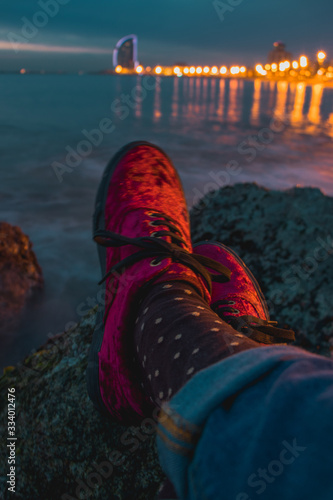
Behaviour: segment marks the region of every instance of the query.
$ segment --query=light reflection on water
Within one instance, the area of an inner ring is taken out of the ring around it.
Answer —
[[[203,119],[219,118],[220,123],[236,124],[256,127],[268,124],[264,117],[276,115],[282,119],[287,117],[295,131],[313,135],[324,133],[333,138],[333,88],[325,88],[324,84],[319,83],[309,87],[305,82],[269,81],[258,80],[248,81],[237,79],[185,78],[175,78],[164,80],[157,76],[154,94],[154,105],[153,122],[167,121],[171,123],[198,122]],[[135,114],[138,119],[142,116],[142,107],[149,103],[147,99],[138,103]],[[171,106],[161,106],[161,102],[170,98]],[[141,85],[143,79],[139,78],[136,84]]]

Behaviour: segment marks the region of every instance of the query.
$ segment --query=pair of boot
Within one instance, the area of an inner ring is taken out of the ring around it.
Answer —
[[[156,284],[178,281],[190,284],[225,322],[231,324],[235,330],[257,342],[258,348],[262,344],[286,343],[293,340],[293,332],[278,328],[270,321],[266,302],[257,282],[249,270],[235,252],[220,243],[205,242],[192,247],[188,213],[181,182],[171,161],[161,149],[147,142],[135,142],[127,145],[117,153],[106,168],[97,194],[93,224],[94,239],[98,246],[99,259],[103,275],[102,282],[105,293],[105,306],[99,308],[88,362],[87,379],[89,396],[100,410],[125,423],[134,423],[151,412],[152,405],[142,388],[133,339],[135,324],[141,302]]]

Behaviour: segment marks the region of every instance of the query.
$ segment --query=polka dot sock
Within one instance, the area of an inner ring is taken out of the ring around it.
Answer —
[[[155,285],[141,304],[135,327],[135,343],[139,364],[142,368],[142,385],[152,401],[157,402],[168,400],[197,372],[229,356],[250,348],[258,347],[257,343],[238,332],[222,320],[211,310],[209,306],[193,287],[184,282],[174,281]]]

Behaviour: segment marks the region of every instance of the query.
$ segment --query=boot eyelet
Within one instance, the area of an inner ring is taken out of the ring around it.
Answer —
[[[233,309],[232,315],[233,314],[238,314],[241,312],[237,309]]]
[[[151,232],[150,236],[153,237],[161,239],[163,237],[158,235],[160,233],[156,231],[152,233]]]
[[[149,224],[151,226],[158,226],[162,224],[158,221],[150,221]]]
[[[150,266],[153,267],[161,265],[162,261],[163,260],[157,259],[155,259],[150,262]]]
[[[235,305],[235,301],[231,300],[229,300],[228,303],[228,305]]]
[[[158,214],[154,212],[147,212],[146,214],[150,217],[160,217],[160,214]]]

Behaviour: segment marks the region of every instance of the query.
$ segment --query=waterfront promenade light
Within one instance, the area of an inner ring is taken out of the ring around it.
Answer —
[[[175,69],[173,70],[175,74],[179,74],[181,72],[179,67],[177,66],[173,68]]]
[[[263,75],[261,76],[265,76],[267,75],[267,71],[265,70],[261,64],[257,64],[255,68],[257,73]]]
[[[162,72],[162,68],[159,66],[158,65],[155,69],[155,73],[157,74],[161,74]]]
[[[274,62],[271,66],[271,70],[272,72],[276,72],[278,68],[277,64],[275,63]]]
[[[265,70],[269,71],[271,69],[271,65],[267,63],[265,66]]]
[[[220,68],[220,73],[222,74],[226,74],[227,72],[227,67],[223,66]]]
[[[246,71],[246,67],[244,66],[243,66],[240,68],[240,72],[243,73],[247,72]]]
[[[193,74],[195,73],[195,67],[192,66],[190,69],[190,73]]]
[[[289,61],[288,60],[284,61],[284,63],[285,69],[289,69],[291,65]]]
[[[122,66],[121,65],[117,65],[115,69],[116,73],[121,73],[122,71]]]
[[[233,75],[239,74],[240,72],[240,68],[237,66],[233,66],[232,68],[231,66],[230,73]]]
[[[187,67],[185,67],[183,71],[185,73],[183,74],[188,74],[189,72],[189,68]]]
[[[299,67],[299,63],[297,61],[293,61],[292,65],[293,69],[298,69]]]
[[[300,65],[303,69],[304,68],[308,66],[308,60],[306,56],[301,56],[300,59]]]
[[[196,73],[199,74],[203,73],[202,72],[202,68],[203,67],[199,66],[196,68]]]
[[[208,66],[205,66],[203,70],[204,73],[207,74],[209,73],[210,69]]]
[[[216,74],[218,73],[218,69],[215,65],[213,68],[212,66],[211,73],[215,75]]]
[[[136,72],[139,74],[143,72],[143,67],[140,65],[136,67]]]
[[[326,53],[322,51],[319,51],[317,55],[317,56],[319,63],[323,63],[323,61],[324,61],[326,57]]]

